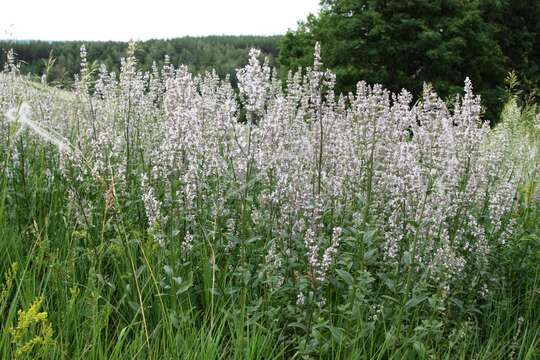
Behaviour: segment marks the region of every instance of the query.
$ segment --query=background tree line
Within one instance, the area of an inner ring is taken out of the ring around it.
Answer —
[[[210,36],[206,37],[186,37],[163,40],[150,40],[138,43],[136,55],[143,70],[149,70],[155,60],[159,66],[168,54],[173,65],[185,64],[189,66],[192,71],[197,72],[213,69],[222,77],[229,75],[236,83],[235,70],[247,63],[249,49],[253,47],[259,48],[267,56],[271,59],[276,59],[278,54],[278,44],[279,36]],[[54,64],[47,75],[49,82],[65,86],[72,83],[75,75],[80,71],[80,47],[84,44],[87,51],[87,58],[90,63],[105,64],[109,70],[118,72],[121,57],[125,56],[128,47],[127,43],[110,41],[102,42],[62,41],[49,42],[45,41],[0,41],[0,51],[4,54],[0,58],[0,65],[2,69],[6,60],[5,55],[9,49],[13,49],[16,55],[17,60],[21,61],[21,72],[42,75],[50,58],[54,60]]]

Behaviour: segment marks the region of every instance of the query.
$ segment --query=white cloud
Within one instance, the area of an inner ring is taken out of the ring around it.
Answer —
[[[0,38],[55,40],[143,40],[151,38],[169,38],[189,35],[193,36],[206,35],[236,35],[245,34],[264,35],[283,34],[290,28],[295,28],[298,21],[306,18],[307,14],[316,12],[318,8],[318,0],[149,0],[92,0],[88,1],[72,0],[9,0],[0,6]]]

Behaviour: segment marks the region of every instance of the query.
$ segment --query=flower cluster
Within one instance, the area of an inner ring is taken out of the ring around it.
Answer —
[[[320,47],[316,46],[314,66],[288,75],[285,81],[277,77],[267,61],[260,61],[260,51],[251,50],[248,64],[237,72],[238,90],[212,72],[194,76],[185,66],[174,67],[167,58],[160,70],[156,64],[150,72],[139,72],[132,45],[118,75],[102,66],[93,80],[82,48],[82,72],[72,93],[39,91],[23,85],[12,59],[0,79],[0,110],[4,113],[16,106],[13,99],[23,98],[33,111],[33,122],[24,120],[30,139],[41,138],[60,148],[62,174],[70,183],[71,205],[86,213],[93,211],[82,206],[92,183],[104,193],[113,183],[119,200],[132,198],[134,192],[144,208],[147,228],[164,247],[181,244],[181,251],[188,256],[197,246],[200,227],[226,228],[227,240],[211,237],[229,252],[242,251],[242,241],[230,240],[249,236],[247,229],[265,238],[267,252],[259,258],[273,267],[279,286],[292,276],[311,278],[314,285],[325,283],[341,249],[342,226],[352,214],[359,214],[359,222],[376,228],[386,266],[393,267],[404,262],[416,272],[446,288],[465,273],[480,274],[491,252],[503,245],[508,232],[505,217],[512,206],[519,173],[507,156],[504,144],[495,149],[486,145],[492,131],[481,119],[480,99],[473,94],[471,81],[465,80],[464,96],[455,100],[451,109],[427,86],[420,101],[413,103],[413,96],[405,90],[394,95],[379,85],[358,84],[355,92],[339,96],[334,93],[335,75],[322,69]],[[0,137],[7,139],[7,124],[18,116],[11,111],[0,123]],[[286,269],[284,255],[306,265],[302,271]]]

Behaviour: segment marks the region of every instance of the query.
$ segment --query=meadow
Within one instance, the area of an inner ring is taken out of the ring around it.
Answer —
[[[404,90],[394,95],[379,85],[358,84],[355,93],[335,94],[335,74],[325,69],[316,46],[313,65],[282,80],[255,49],[250,52],[248,64],[237,71],[238,89],[212,71],[197,75],[166,60],[146,73],[139,69],[132,44],[117,73],[88,66],[85,47],[81,48],[81,69],[70,92],[50,86],[45,75],[39,83],[22,76],[12,53],[0,78],[0,253],[1,358],[96,359],[535,359],[540,356],[540,200],[538,196],[540,161],[540,119],[537,108],[510,91],[499,124],[492,129],[482,116],[481,101],[466,78],[462,95],[444,102],[427,84],[420,100]]]

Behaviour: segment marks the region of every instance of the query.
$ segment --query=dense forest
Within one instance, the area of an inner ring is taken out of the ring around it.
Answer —
[[[353,91],[358,81],[364,80],[370,83],[380,83],[391,90],[397,92],[404,88],[419,96],[425,83],[431,83],[442,97],[446,97],[460,92],[465,78],[470,77],[476,89],[482,96],[483,103],[486,107],[488,118],[495,119],[505,96],[504,81],[509,72],[515,71],[526,94],[538,95],[540,79],[540,1],[512,0],[477,0],[471,1],[449,0],[322,0],[319,14],[308,17],[296,31],[289,31],[282,40],[280,50],[280,63],[285,69],[311,65],[314,43],[320,41],[322,48],[322,61],[336,73],[338,88],[342,91]]]
[[[140,67],[144,70],[149,70],[155,60],[160,65],[167,54],[172,64],[176,65],[183,64],[188,65],[192,71],[197,72],[213,69],[222,77],[229,75],[235,83],[235,70],[247,62],[249,49],[253,47],[260,49],[263,53],[271,59],[277,59],[279,36],[210,36],[206,37],[186,37],[163,40],[150,40],[137,43],[137,50],[136,54]],[[21,63],[21,72],[40,75],[48,71],[47,78],[50,84],[67,85],[73,82],[74,75],[80,71],[80,47],[84,44],[86,48],[88,61],[94,65],[105,64],[109,71],[118,72],[120,64],[119,59],[125,55],[128,47],[127,43],[110,41],[104,42],[60,41],[56,42],[40,41],[0,41],[0,68],[4,67],[7,50],[13,49],[16,57]]]

